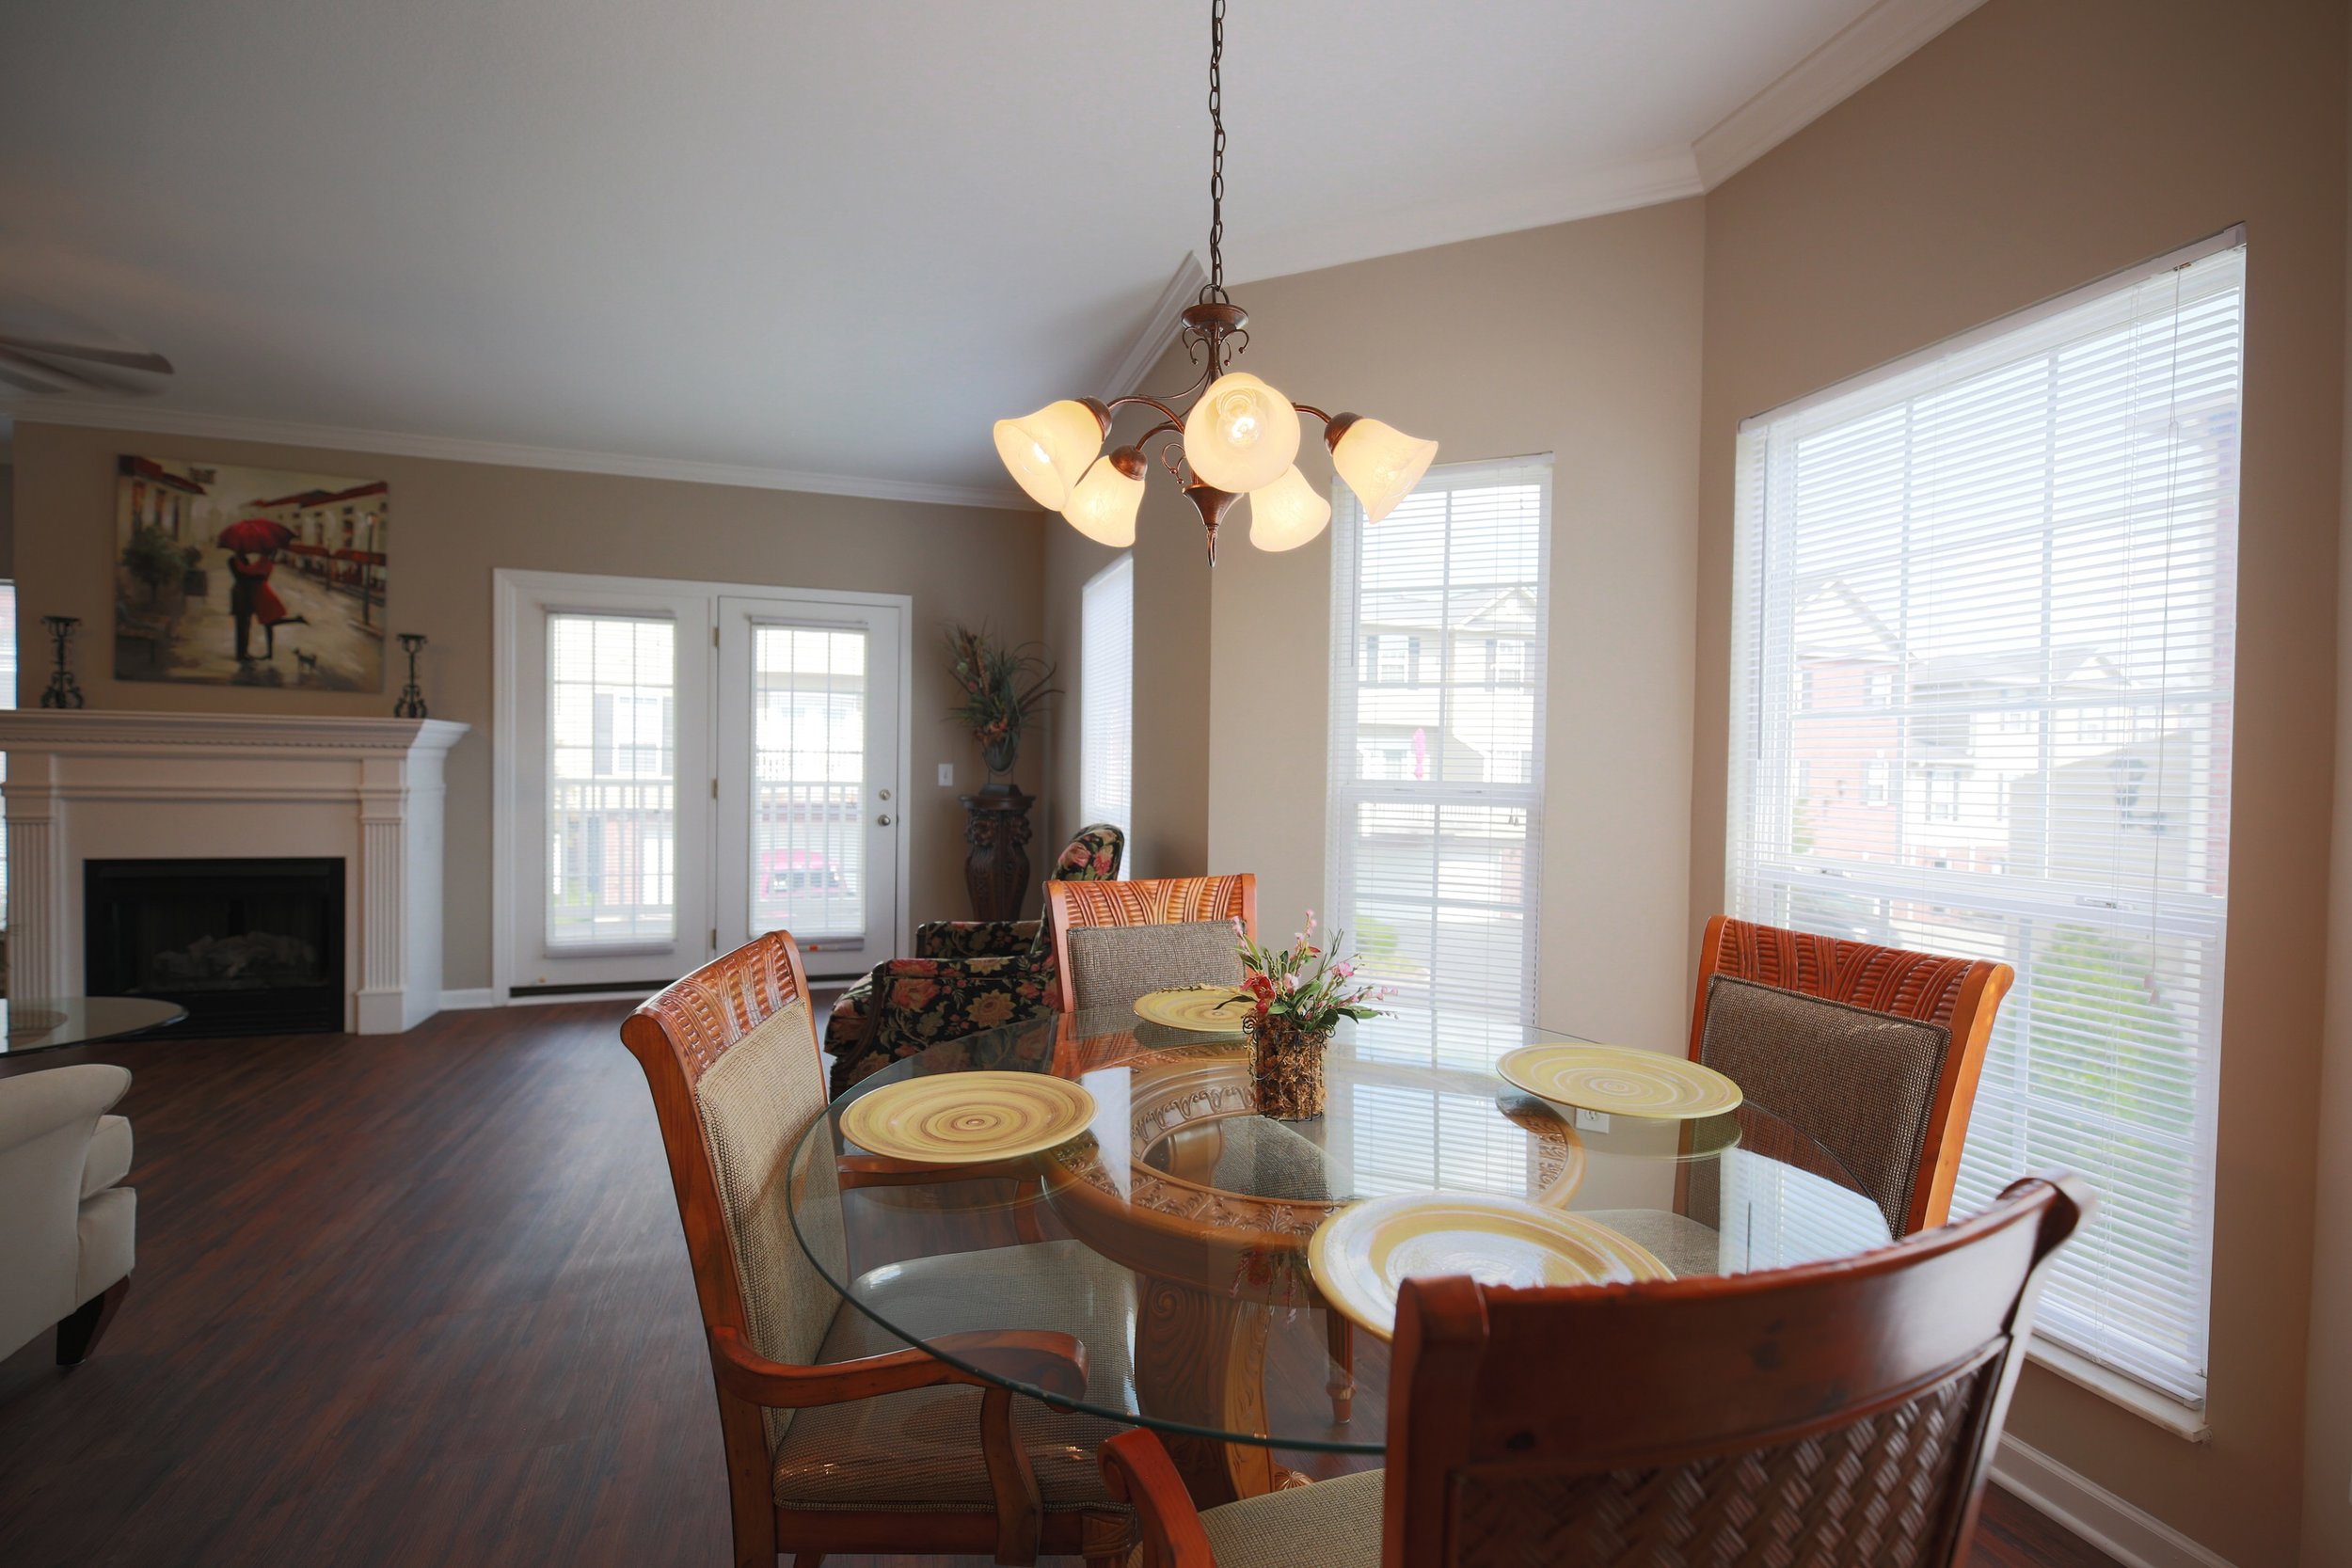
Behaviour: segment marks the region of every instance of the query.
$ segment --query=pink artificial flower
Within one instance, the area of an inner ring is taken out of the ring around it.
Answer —
[[[1350,960],[1343,960],[1334,966],[1334,974],[1341,979],[1350,978],[1355,973],[1355,964]]]

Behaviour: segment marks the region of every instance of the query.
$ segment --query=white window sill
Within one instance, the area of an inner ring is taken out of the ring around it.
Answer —
[[[2191,1443],[2206,1442],[2211,1434],[2201,1406],[2191,1406],[2139,1384],[2067,1349],[2037,1336],[2028,1340],[2026,1359]]]

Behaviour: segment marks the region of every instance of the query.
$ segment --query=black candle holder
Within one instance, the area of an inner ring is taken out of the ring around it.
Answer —
[[[43,615],[42,620],[53,641],[56,667],[40,699],[40,707],[56,709],[80,709],[86,707],[86,699],[69,667],[69,647],[79,623],[78,616]]]
[[[424,720],[429,714],[418,681],[417,657],[419,651],[428,641],[423,634],[399,634],[398,639],[406,654],[408,661],[407,681],[395,705],[395,717]]]

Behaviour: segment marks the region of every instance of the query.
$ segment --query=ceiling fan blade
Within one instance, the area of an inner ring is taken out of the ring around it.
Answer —
[[[67,393],[77,389],[75,381],[47,366],[0,347],[0,380],[21,390],[40,394]]]
[[[20,350],[45,356],[80,359],[164,375],[175,374],[172,364],[162,355],[145,351],[96,347],[0,333],[0,348]]]
[[[119,377],[68,367],[0,344],[0,373],[24,390],[52,394],[95,394],[106,396],[136,397],[146,395],[151,388]]]

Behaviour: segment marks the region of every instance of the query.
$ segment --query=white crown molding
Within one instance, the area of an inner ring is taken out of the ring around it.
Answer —
[[[1692,150],[1704,187],[1711,189],[1793,135],[1977,8],[1984,0],[1882,0],[1696,139]]]
[[[494,442],[465,438],[61,399],[0,398],[0,420],[325,449],[439,460],[930,504],[1009,510],[1032,509],[1018,490],[914,482],[630,454]]]
[[[1539,228],[1696,196],[1704,190],[1692,153],[1686,150],[1667,152],[1542,185],[1399,208],[1383,208],[1359,218],[1248,237],[1235,248],[1246,266],[1234,271],[1233,283],[1251,282],[1499,234]]]
[[[2010,1435],[2001,1438],[1990,1471],[1995,1483],[2128,1568],[2233,1568],[2228,1560],[2141,1509]]]
[[[1104,400],[1135,392],[1174,341],[1181,324],[1182,311],[1196,301],[1200,291],[1208,281],[1207,270],[1197,253],[1188,251],[1178,264],[1142,326],[1105,380]]]

